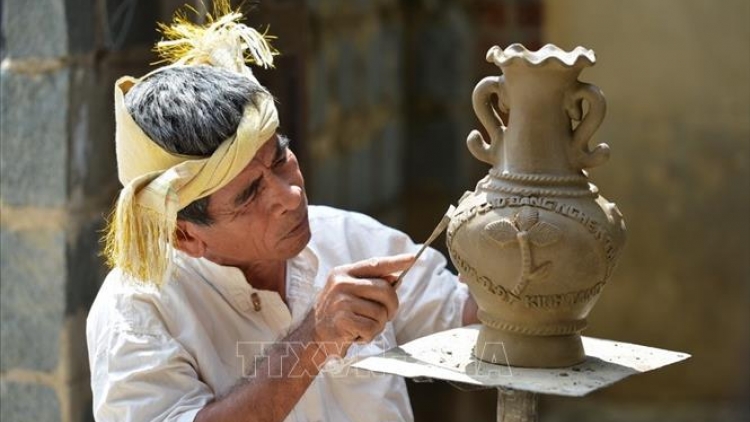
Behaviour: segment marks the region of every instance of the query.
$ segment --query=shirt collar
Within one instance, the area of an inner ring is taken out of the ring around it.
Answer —
[[[260,291],[252,286],[252,281],[247,281],[241,270],[235,267],[221,265],[204,258],[193,258],[177,250],[176,263],[179,271],[189,271],[195,273],[200,280],[210,285],[224,297],[234,307],[244,312],[252,308],[251,296],[253,292]],[[319,258],[312,245],[308,243],[304,249],[296,256],[287,261],[286,274],[286,298],[295,321],[300,320],[315,300],[315,281],[319,264]]]

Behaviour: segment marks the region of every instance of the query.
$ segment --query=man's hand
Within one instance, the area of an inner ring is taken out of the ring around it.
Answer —
[[[390,257],[374,258],[335,268],[330,273],[325,287],[320,294],[314,309],[315,330],[314,337],[316,342],[323,346],[327,355],[332,354],[343,356],[353,342],[371,342],[384,328],[386,323],[394,317],[399,305],[398,298],[392,283],[396,280],[399,273],[407,268],[414,260],[414,254],[405,254]]]

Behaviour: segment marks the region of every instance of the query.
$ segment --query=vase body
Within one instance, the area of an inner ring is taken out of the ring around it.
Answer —
[[[564,367],[579,363],[586,358],[579,335],[586,325],[586,318],[613,271],[625,238],[624,220],[615,205],[603,198],[589,181],[585,169],[604,163],[609,155],[609,147],[603,143],[589,148],[589,140],[604,118],[606,101],[598,88],[577,80],[581,71],[595,62],[593,51],[580,48],[568,53],[549,44],[537,52],[529,52],[522,46],[515,44],[504,50],[493,46],[486,58],[499,66],[503,75],[484,78],[473,91],[474,109],[490,137],[488,143],[478,131],[473,131],[467,140],[469,150],[475,157],[492,165],[488,175],[478,183],[475,191],[466,193],[459,203],[448,228],[447,243],[451,259],[467,283],[478,305],[482,325],[474,352],[477,357],[487,362],[528,367]],[[507,127],[500,117],[500,113],[509,113]]]

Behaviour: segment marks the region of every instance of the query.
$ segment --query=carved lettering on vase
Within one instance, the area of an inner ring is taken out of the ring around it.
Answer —
[[[546,295],[527,295],[523,297],[524,305],[529,308],[553,308],[561,306],[573,306],[587,302],[599,294],[605,285],[605,282],[600,282],[589,288],[572,292]]]
[[[512,293],[501,285],[493,283],[491,279],[478,273],[476,269],[464,260],[456,251],[449,247],[449,252],[460,273],[466,276],[470,280],[475,280],[492,294],[509,303],[513,303],[521,299],[519,296]]]
[[[450,244],[454,233],[458,231],[463,225],[474,218],[475,216],[484,214],[494,208],[489,202],[482,202],[482,203],[458,210],[451,218],[451,222],[446,233],[447,244]]]
[[[606,226],[572,204],[553,198],[536,196],[470,197],[466,196],[467,206],[459,210],[454,216],[447,234],[449,248],[458,269],[498,298],[509,303],[519,302],[528,308],[552,309],[583,304],[599,294],[613,271],[619,251]],[[545,295],[524,295],[523,293],[531,281],[540,279],[547,275],[551,262],[536,265],[533,260],[532,248],[538,246],[530,234],[535,224],[544,223],[539,225],[540,230],[550,232],[548,238],[537,240],[544,245],[553,244],[563,235],[564,230],[547,222],[539,221],[539,209],[549,211],[573,220],[582,225],[601,246],[605,259],[605,271],[599,283],[583,290]],[[519,279],[512,288],[507,288],[493,281],[487,276],[480,274],[451,248],[453,237],[464,225],[480,215],[502,208],[520,208],[512,218],[504,218],[486,225],[483,232],[485,236],[498,243],[511,245],[517,242],[521,250],[522,270]],[[543,230],[546,224],[555,228],[550,230]]]
[[[600,294],[606,283],[604,280],[599,282],[593,286],[588,288],[570,292],[542,295],[521,295],[505,288],[501,285],[495,283],[488,277],[478,273],[476,269],[468,263],[453,249],[449,247],[449,251],[460,273],[467,276],[468,280],[474,280],[488,291],[502,300],[511,304],[517,302],[522,303],[524,307],[531,308],[552,309],[562,307],[569,307],[583,304]]]
[[[501,246],[507,246],[513,243],[518,243],[521,255],[521,269],[518,281],[510,292],[517,296],[523,292],[531,281],[544,279],[549,273],[552,262],[546,261],[538,265],[533,264],[532,246],[541,247],[553,244],[561,238],[561,230],[552,224],[539,220],[539,214],[537,209],[526,206],[516,213],[513,219],[503,219],[489,223],[485,226],[483,234],[487,238],[497,243]]]
[[[450,245],[453,236],[463,225],[478,215],[484,214],[494,209],[525,207],[534,207],[550,211],[574,220],[581,224],[602,246],[606,260],[604,280],[608,279],[614,269],[617,259],[618,249],[615,242],[604,227],[597,221],[575,206],[546,197],[530,196],[503,196],[490,198],[485,202],[458,211],[447,233],[447,240]]]

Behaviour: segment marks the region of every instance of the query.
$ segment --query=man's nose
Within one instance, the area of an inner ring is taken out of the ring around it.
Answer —
[[[274,175],[269,178],[272,187],[271,196],[271,211],[275,214],[282,214],[287,211],[297,209],[302,201],[303,196],[302,187],[292,181],[278,175]]]

